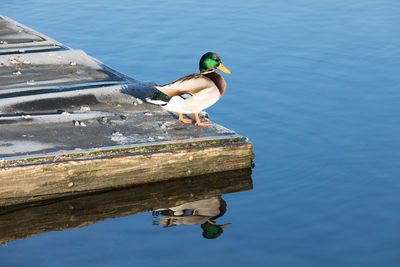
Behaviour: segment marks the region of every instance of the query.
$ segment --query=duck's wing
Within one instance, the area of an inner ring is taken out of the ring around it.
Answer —
[[[212,80],[205,76],[201,74],[192,74],[183,77],[171,83],[161,86],[156,85],[151,87],[156,88],[165,94],[169,96],[178,96],[186,94],[195,94],[207,88],[209,88],[215,85]]]

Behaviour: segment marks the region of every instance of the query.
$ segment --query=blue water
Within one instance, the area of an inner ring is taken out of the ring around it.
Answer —
[[[198,70],[198,60],[205,51],[216,51],[233,74],[224,76],[228,85],[227,92],[219,102],[207,110],[212,120],[250,138],[254,145],[256,167],[252,176],[254,187],[252,191],[223,195],[228,207],[223,221],[232,223],[219,238],[211,240],[203,239],[199,225],[164,228],[152,225],[151,213],[107,220],[88,227],[38,235],[28,239],[10,242],[7,247],[0,247],[0,265],[5,266],[205,266],[400,266],[400,222],[400,89],[400,2],[385,0],[318,1],[314,0],[248,1],[135,1],[121,0],[113,4],[108,1],[6,1],[0,5],[0,13],[10,17],[71,47],[81,49],[110,66],[136,79],[162,84]]]

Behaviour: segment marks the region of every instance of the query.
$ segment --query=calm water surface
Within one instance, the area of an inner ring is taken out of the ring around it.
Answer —
[[[231,223],[217,239],[203,239],[201,225],[167,227],[153,225],[153,215],[148,213],[104,221],[88,227],[42,234],[28,239],[10,242],[7,247],[0,247],[0,266],[163,266],[167,265],[186,266],[327,266],[400,266],[400,178],[400,89],[400,2],[385,0],[318,1],[314,0],[284,1],[181,1],[177,2],[149,1],[138,2],[123,0],[111,5],[109,1],[4,1],[0,7],[0,13],[10,17],[71,47],[81,49],[110,66],[138,80],[166,83],[186,74],[197,72],[199,57],[206,51],[216,51],[233,74],[225,76],[229,88],[222,99],[208,110],[212,120],[250,138],[254,145],[256,167],[252,175],[254,190],[224,195],[228,211],[216,222]]]

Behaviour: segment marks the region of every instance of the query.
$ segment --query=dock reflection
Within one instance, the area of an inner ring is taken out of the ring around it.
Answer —
[[[0,241],[3,245],[11,241],[28,238],[35,235],[51,231],[57,231],[88,226],[97,222],[103,221],[109,218],[115,218],[128,216],[148,211],[153,211],[154,219],[154,224],[161,224],[165,226],[195,224],[200,224],[203,230],[203,236],[207,238],[216,238],[222,233],[222,229],[226,224],[218,225],[215,220],[221,218],[226,211],[226,202],[221,198],[223,194],[248,190],[252,190],[251,169],[244,169],[177,179],[99,193],[95,193],[49,201],[46,201],[0,208]]]

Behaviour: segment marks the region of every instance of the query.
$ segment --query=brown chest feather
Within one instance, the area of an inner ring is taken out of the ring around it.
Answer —
[[[223,77],[216,72],[217,71],[212,71],[212,72],[204,74],[202,74],[210,79],[215,83],[219,90],[221,96],[223,95],[226,89],[226,83]]]

